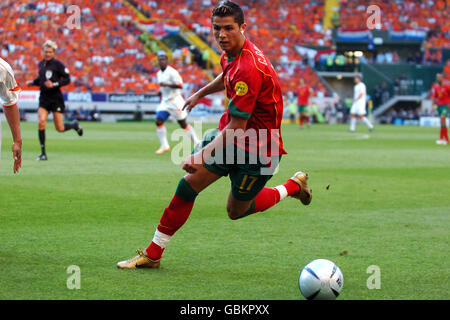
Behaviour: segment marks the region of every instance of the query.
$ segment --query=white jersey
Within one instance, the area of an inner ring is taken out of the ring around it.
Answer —
[[[174,85],[184,85],[181,77],[177,70],[168,65],[164,71],[160,70],[157,73],[157,78],[158,84],[163,83]],[[160,87],[160,91],[162,96],[162,101],[164,102],[175,99],[181,97],[182,99],[182,90],[178,88],[172,88],[164,86],[165,87]]]
[[[18,86],[14,77],[14,73],[11,67],[7,62],[0,58],[0,101],[5,107],[15,105],[18,101],[20,92],[20,88]]]
[[[14,77],[14,73],[11,67],[7,62],[0,58],[0,101],[3,107],[9,107],[14,105],[18,102],[20,91],[20,89],[17,84]],[[1,120],[0,123],[0,151],[1,149],[1,142],[2,138],[1,133],[2,132],[1,127]]]
[[[354,100],[356,100],[361,94],[361,96],[352,106],[351,110],[351,114],[357,114],[362,115],[366,114],[366,97],[367,99],[366,87],[364,83],[360,82],[354,86]]]

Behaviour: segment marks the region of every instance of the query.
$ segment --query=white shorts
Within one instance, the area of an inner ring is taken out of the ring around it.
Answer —
[[[182,110],[183,107],[185,102],[183,98],[180,96],[170,100],[164,101],[163,100],[159,106],[158,106],[156,111],[157,113],[163,111],[169,112],[171,116],[172,116],[178,121],[186,119],[188,115],[186,110]]]
[[[4,77],[5,75],[4,81],[0,81],[0,103],[4,105],[5,106],[11,106],[17,104],[18,100],[19,100],[20,90],[13,76],[9,73],[3,73]]]
[[[350,111],[350,114],[362,115],[366,115],[366,108],[364,103],[364,105],[360,104],[353,104]]]

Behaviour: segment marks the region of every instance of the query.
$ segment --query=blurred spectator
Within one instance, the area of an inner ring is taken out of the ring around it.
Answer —
[[[26,114],[24,110],[20,108],[19,111],[19,113],[20,121],[24,122],[27,121]]]
[[[395,64],[399,63],[400,61],[400,59],[397,51],[394,51],[393,56],[392,62]]]
[[[347,119],[346,110],[344,103],[340,98],[339,95],[335,101],[336,118],[337,123],[346,123]]]
[[[450,81],[450,60],[449,58],[446,62],[446,63],[443,69],[444,77],[445,80]]]
[[[372,96],[374,107],[376,108],[381,104],[382,98],[382,91],[379,85],[377,84],[375,87],[371,96]]]
[[[93,121],[101,121],[101,116],[100,111],[99,111],[97,106],[95,105],[93,109],[89,111],[89,113],[88,120]]]
[[[413,55],[410,51],[407,56],[406,62],[410,64],[414,64],[415,62],[415,60]]]
[[[388,51],[388,52],[385,53],[385,59],[387,64],[392,64],[393,62],[393,53]]]
[[[134,114],[134,120],[137,121],[142,121],[143,117],[142,107],[140,105],[136,105],[136,110]]]
[[[384,53],[381,52],[377,54],[376,57],[376,63],[380,64],[384,64],[385,62],[385,57]]]
[[[383,80],[381,91],[382,91],[382,95],[381,102],[383,104],[385,103],[389,100],[390,96],[390,92],[387,83],[384,81]]]
[[[400,91],[399,94],[402,95],[407,95],[408,93],[408,80],[405,74],[402,74],[399,80],[400,87]]]
[[[88,116],[89,114],[87,110],[85,110],[81,105],[75,112],[75,118],[79,121],[84,121],[88,120]]]
[[[335,110],[332,106],[330,102],[327,102],[323,112],[324,120],[324,122],[328,124],[332,122],[332,117],[335,116]]]
[[[71,111],[67,105],[64,112],[64,115],[65,121],[72,121],[76,119],[75,113],[72,109]]]
[[[421,52],[417,51],[415,55],[415,63],[419,65],[423,63],[423,60]]]

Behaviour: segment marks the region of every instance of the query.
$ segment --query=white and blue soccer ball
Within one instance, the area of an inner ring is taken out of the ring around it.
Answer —
[[[332,261],[324,259],[317,259],[307,264],[302,270],[299,277],[299,287],[302,294],[307,300],[335,300],[342,290],[344,281],[343,274],[337,265]]]

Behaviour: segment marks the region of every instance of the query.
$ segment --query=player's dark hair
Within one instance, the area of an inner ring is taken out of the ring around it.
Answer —
[[[215,16],[220,17],[222,17],[233,16],[236,23],[240,26],[244,23],[244,15],[243,11],[239,5],[231,1],[226,0],[224,1],[219,1],[214,7],[212,13],[212,20]]]

